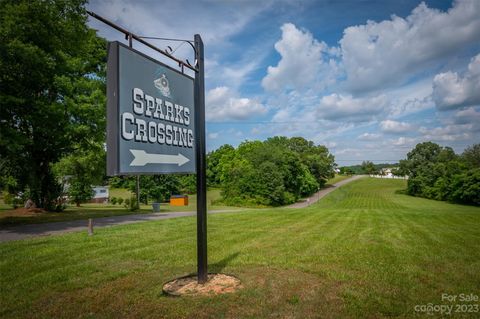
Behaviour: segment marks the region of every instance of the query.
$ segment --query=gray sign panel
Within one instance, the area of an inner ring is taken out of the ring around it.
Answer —
[[[107,175],[179,173],[195,173],[194,87],[193,79],[149,57],[118,42],[110,42],[108,52],[107,75]]]

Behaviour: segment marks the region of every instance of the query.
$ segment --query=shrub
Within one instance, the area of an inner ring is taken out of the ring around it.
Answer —
[[[135,197],[131,197],[130,199],[126,198],[124,202],[124,206],[127,210],[131,211],[134,211],[138,209],[139,207],[137,203],[137,201]]]
[[[117,201],[119,205],[123,205],[121,204],[125,201],[124,200],[123,198],[118,198]]]
[[[109,200],[112,205],[116,205],[118,201],[119,200],[115,197],[111,197],[110,200]]]
[[[3,194],[3,199],[4,203],[8,205],[12,205],[13,203],[14,196],[8,192],[6,191],[4,191]]]
[[[453,191],[450,195],[449,199],[455,202],[471,204],[476,205],[480,205],[480,169],[478,168],[476,169],[472,169],[462,174],[454,176],[453,183]]]

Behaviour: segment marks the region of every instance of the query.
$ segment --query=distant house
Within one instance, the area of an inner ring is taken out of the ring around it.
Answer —
[[[109,190],[108,186],[92,186],[92,190],[94,191],[94,194],[91,200],[89,201],[92,203],[104,203],[108,202],[109,194]]]
[[[389,178],[393,178],[394,176],[392,172],[392,169],[397,169],[395,168],[383,168],[381,171],[381,175],[383,175],[385,177]]]
[[[380,174],[378,174],[370,175],[370,177],[380,178],[395,179],[408,179],[408,176],[398,176],[393,174],[392,171],[394,170],[398,170],[398,168],[397,167],[394,167],[390,168],[383,168],[380,170]]]

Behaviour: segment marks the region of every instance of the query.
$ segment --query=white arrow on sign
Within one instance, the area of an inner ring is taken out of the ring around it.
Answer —
[[[180,167],[190,161],[187,157],[179,153],[177,155],[157,154],[147,153],[143,150],[136,150],[130,149],[130,152],[134,155],[134,160],[130,164],[130,166],[144,166],[147,164],[176,164]]]

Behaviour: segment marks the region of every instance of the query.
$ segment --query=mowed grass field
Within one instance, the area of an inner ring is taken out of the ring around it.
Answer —
[[[210,215],[208,220],[209,260],[210,271],[234,274],[242,280],[244,289],[236,293],[222,296],[174,298],[162,295],[162,284],[168,280],[194,272],[196,268],[196,218],[182,218],[98,229],[90,238],[83,232],[0,244],[1,264],[1,294],[0,317],[7,318],[344,318],[430,317],[415,312],[415,305],[438,304],[461,304],[442,301],[442,293],[480,295],[480,208],[456,205],[406,196],[396,192],[405,188],[405,181],[364,178],[336,190],[316,204],[306,209],[271,209]],[[478,317],[480,313],[455,313],[448,317]]]

